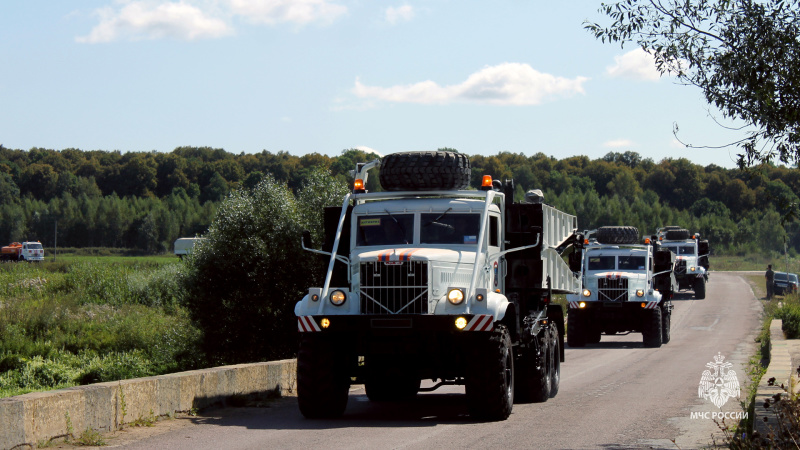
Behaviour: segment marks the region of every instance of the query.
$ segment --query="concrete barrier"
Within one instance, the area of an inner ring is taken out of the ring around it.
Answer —
[[[228,366],[143,378],[101,383],[52,391],[33,393],[0,399],[0,449],[34,448],[50,439],[64,437],[70,432],[77,436],[87,429],[103,432],[111,431],[142,418],[163,416],[224,402],[233,397],[275,393],[282,396],[296,394],[296,360],[278,361]]]

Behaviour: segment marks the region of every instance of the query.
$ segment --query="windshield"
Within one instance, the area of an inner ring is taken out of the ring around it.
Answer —
[[[677,255],[695,255],[695,247],[692,245],[686,245],[684,246],[667,246],[668,249]]]
[[[615,270],[615,256],[590,256],[588,259],[588,270],[592,271],[599,270]]]
[[[774,280],[787,281],[788,277],[787,273],[780,272],[776,272],[774,275]]]
[[[36,244],[28,244],[28,249],[42,249],[42,245],[38,243],[34,243]]]
[[[460,214],[445,212],[443,213],[427,213],[421,215],[420,244],[477,244],[480,227],[480,214]]]
[[[796,283],[798,282],[798,275],[796,274],[789,274],[789,281]]]
[[[619,270],[645,270],[645,256],[619,256],[618,261],[618,266]]]
[[[357,246],[392,245],[398,245],[409,244],[413,242],[413,226],[414,218],[413,214],[387,214],[385,215],[376,215],[362,216],[358,217],[357,230]]]

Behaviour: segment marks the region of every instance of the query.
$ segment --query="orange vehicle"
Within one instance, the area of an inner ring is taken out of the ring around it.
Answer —
[[[14,242],[8,245],[0,248],[0,261],[44,261],[44,250],[42,244],[37,241],[35,242]]]

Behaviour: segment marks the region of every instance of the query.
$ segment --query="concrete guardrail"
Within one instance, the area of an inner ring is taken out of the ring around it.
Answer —
[[[54,438],[65,437],[70,429],[76,436],[88,429],[103,432],[111,431],[142,418],[163,416],[222,403],[233,397],[265,394],[296,395],[296,360],[278,361],[218,367],[151,377],[93,384],[51,391],[32,393],[0,399],[0,449],[14,449],[33,448]]]

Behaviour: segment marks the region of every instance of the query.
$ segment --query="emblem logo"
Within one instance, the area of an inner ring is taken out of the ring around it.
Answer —
[[[731,397],[739,397],[740,393],[740,386],[735,371],[731,369],[733,364],[729,362],[724,362],[724,356],[719,353],[714,358],[714,362],[710,362],[705,365],[710,369],[703,371],[699,385],[698,392],[699,397],[705,399],[709,400],[720,409]]]

